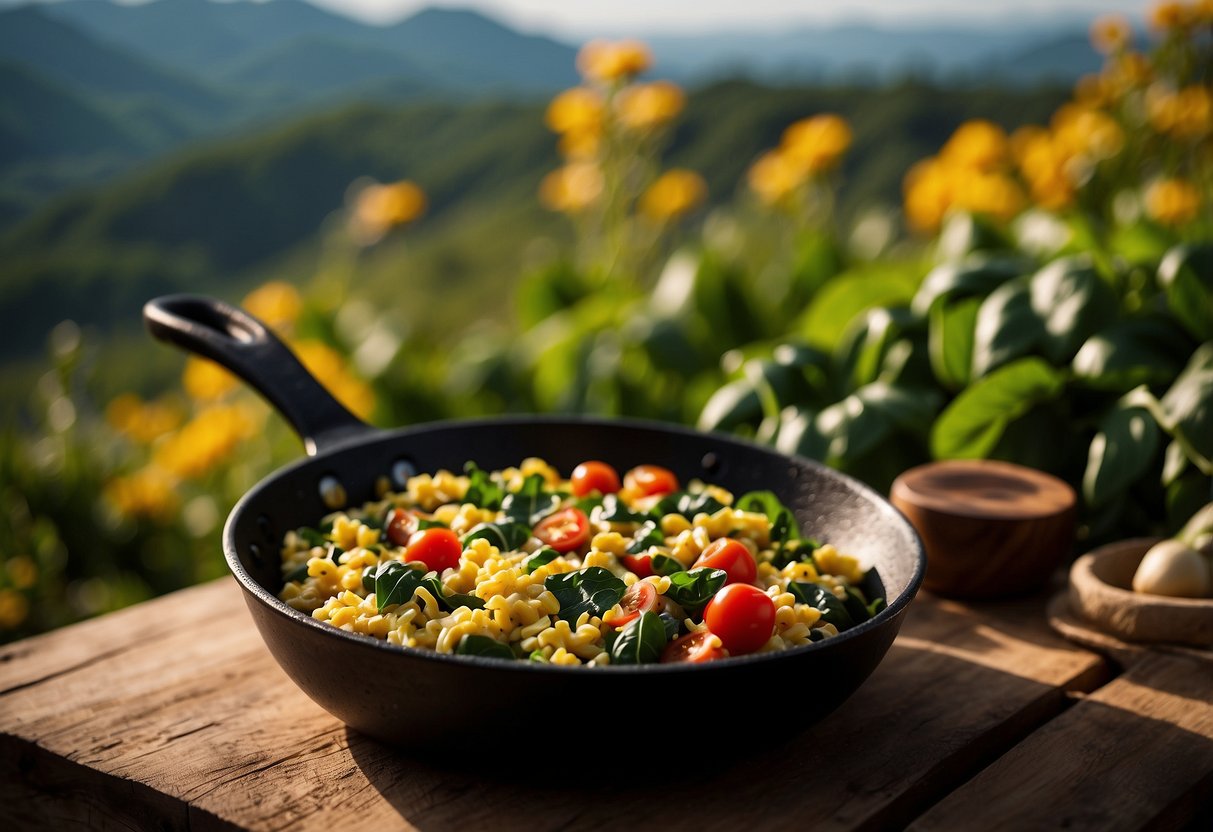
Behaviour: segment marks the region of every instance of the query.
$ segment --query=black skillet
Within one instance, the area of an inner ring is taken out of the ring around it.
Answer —
[[[240,310],[206,297],[179,295],[152,300],[143,311],[151,335],[219,362],[251,384],[287,419],[302,438],[309,456],[268,476],[248,492],[230,512],[223,534],[224,552],[268,649],[294,682],[319,705],[356,730],[393,744],[437,747],[473,739],[506,738],[539,722],[579,720],[623,702],[648,703],[653,715],[705,707],[711,696],[741,690],[750,703],[785,703],[777,717],[795,731],[826,715],[859,687],[885,655],[922,580],[926,562],[920,540],[908,522],[883,498],[862,484],[817,463],[729,437],[641,421],[529,416],[441,422],[382,432],[363,423],[336,402],[262,323]],[[872,619],[833,638],[784,652],[748,655],[699,665],[568,667],[441,654],[397,647],[370,637],[342,631],[291,608],[276,597],[282,585],[278,548],[285,531],[317,523],[338,498],[353,506],[372,498],[375,479],[388,475],[398,487],[410,473],[460,469],[470,459],[488,471],[512,466],[529,456],[542,457],[566,474],[582,460],[603,459],[622,471],[644,462],[667,466],[684,482],[698,477],[737,492],[771,489],[792,509],[803,531],[858,556],[880,576],[866,589],[888,598],[889,606]]]

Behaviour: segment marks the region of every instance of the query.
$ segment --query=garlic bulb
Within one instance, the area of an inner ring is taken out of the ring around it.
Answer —
[[[1197,598],[1213,595],[1213,572],[1208,558],[1178,540],[1168,539],[1156,544],[1148,550],[1138,567],[1132,582],[1133,591],[1167,596]]]

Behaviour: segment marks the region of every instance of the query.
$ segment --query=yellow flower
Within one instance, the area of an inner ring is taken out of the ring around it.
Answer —
[[[156,447],[153,456],[154,465],[162,471],[180,478],[189,479],[203,476],[228,458],[240,442],[255,435],[261,423],[256,412],[247,404],[213,404],[202,409],[176,433],[168,437]]]
[[[801,167],[791,162],[786,154],[777,150],[765,152],[750,168],[747,177],[750,188],[757,194],[761,201],[769,205],[775,205],[785,201],[805,181],[805,172]]]
[[[1024,195],[1018,185],[1012,179],[1002,174],[966,170],[963,174],[954,178],[955,204],[959,207],[973,213],[984,214],[1005,222],[1013,217],[1023,209],[1025,201]]]
[[[336,350],[321,341],[306,340],[293,343],[292,348],[303,365],[338,401],[359,418],[368,418],[374,410],[375,400],[373,390],[364,382],[352,373],[345,358]]]
[[[1100,16],[1093,23],[1090,29],[1090,39],[1094,48],[1101,53],[1108,54],[1120,51],[1127,45],[1131,37],[1131,27],[1127,19],[1123,15],[1117,14]]]
[[[568,132],[561,136],[558,142],[558,152],[566,158],[577,160],[588,160],[597,156],[601,143],[601,135],[597,132]]]
[[[1030,188],[1033,199],[1042,207],[1054,211],[1062,209],[1072,204],[1075,196],[1075,186],[1069,174],[1071,157],[1055,140],[1049,131],[1036,125],[1019,128],[1010,138],[1010,146],[1014,157]]]
[[[1147,14],[1149,25],[1154,29],[1160,31],[1167,31],[1185,28],[1191,22],[1189,10],[1182,3],[1165,0],[1154,5]]]
[[[1149,58],[1138,52],[1124,52],[1115,56],[1107,62],[1103,75],[1112,91],[1118,95],[1122,95],[1131,90],[1141,86],[1148,82],[1154,76],[1154,70]]]
[[[575,161],[547,174],[540,184],[539,193],[541,201],[548,209],[570,213],[579,213],[595,203],[602,193],[604,185],[602,173],[598,166],[592,162],[584,161]]]
[[[180,407],[174,403],[166,400],[145,403],[137,395],[128,393],[119,396],[110,402],[106,409],[106,419],[112,428],[136,442],[146,444],[176,428],[182,420],[184,415]]]
[[[1050,124],[1056,142],[1072,157],[1083,156],[1095,161],[1111,157],[1120,152],[1124,141],[1123,131],[1115,119],[1100,110],[1069,102],[1055,112]]]
[[[213,361],[201,357],[191,356],[187,359],[183,374],[182,383],[186,393],[194,400],[203,402],[221,399],[239,387],[239,381],[234,375]]]
[[[21,593],[4,588],[0,593],[0,629],[16,629],[27,618],[29,610],[28,600]]]
[[[280,329],[291,326],[297,319],[302,309],[303,303],[299,293],[294,286],[283,281],[270,281],[251,292],[242,301],[243,308],[273,329]]]
[[[938,230],[944,218],[953,205],[954,190],[949,169],[937,158],[933,157],[917,163],[908,171],[903,182],[904,210],[908,224],[919,233],[933,233]]]
[[[672,169],[661,175],[639,198],[639,210],[643,215],[659,222],[663,222],[684,216],[700,205],[706,197],[707,191],[706,184],[700,175],[692,171],[683,169]]]
[[[793,123],[783,132],[780,149],[790,162],[799,166],[809,175],[833,168],[852,143],[852,131],[847,121],[835,114],[821,114]]]
[[[576,87],[559,93],[551,102],[546,111],[545,122],[552,131],[560,134],[573,133],[584,133],[599,134],[602,129],[605,106],[601,93],[585,87]]]
[[[379,240],[390,229],[411,223],[423,215],[427,207],[427,200],[424,192],[414,182],[404,180],[391,184],[370,184],[360,190],[355,197],[351,219],[351,232],[361,244],[371,244]]]
[[[639,41],[631,40],[612,42],[601,40],[593,40],[584,45],[577,56],[576,63],[579,70],[585,79],[607,84],[629,79],[647,70],[652,64],[651,54],[647,46]]]
[[[676,85],[667,81],[659,81],[649,84],[639,84],[626,87],[620,91],[615,100],[615,105],[620,121],[624,126],[634,130],[643,131],[651,130],[664,126],[678,115],[684,107],[685,97],[681,89]]]
[[[1206,24],[1213,24],[1213,0],[1197,0],[1191,7],[1191,14],[1194,22]]]
[[[1192,85],[1175,92],[1160,84],[1154,84],[1147,90],[1146,99],[1147,116],[1155,130],[1182,139],[1196,139],[1208,134],[1213,126],[1213,96],[1207,88],[1199,85]]]
[[[1082,106],[1096,108],[1103,107],[1114,102],[1117,96],[1117,91],[1107,76],[1096,74],[1088,74],[1081,77],[1075,85],[1074,94],[1074,100]]]
[[[1145,195],[1145,207],[1148,215],[1161,224],[1172,226],[1181,226],[1196,217],[1201,205],[1200,193],[1192,183],[1182,179],[1167,179],[1154,182],[1148,188]]]
[[[1006,132],[999,126],[986,120],[972,120],[964,123],[956,130],[941,150],[940,157],[947,164],[980,171],[992,170],[1006,163],[1008,153],[1008,142]]]
[[[155,467],[145,467],[129,475],[111,479],[103,488],[103,495],[121,515],[132,518],[144,517],[163,520],[172,516],[180,503],[175,488],[176,482],[167,472]]]

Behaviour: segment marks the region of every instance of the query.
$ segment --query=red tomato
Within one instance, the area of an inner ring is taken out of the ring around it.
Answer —
[[[630,586],[619,601],[623,613],[620,617],[613,619],[608,623],[617,629],[621,628],[645,612],[651,612],[656,609],[659,597],[655,587],[649,582],[640,581]]]
[[[705,607],[703,620],[709,631],[718,636],[730,655],[740,655],[757,651],[769,640],[773,632],[776,618],[776,609],[774,603],[766,593],[754,586],[746,584],[729,584],[720,589]]]
[[[725,584],[752,584],[757,576],[757,566],[754,558],[744,544],[737,540],[729,538],[722,538],[710,543],[696,561],[693,566],[724,570],[728,575]]]
[[[388,515],[385,525],[385,533],[388,540],[393,544],[399,546],[407,546],[412,535],[417,531],[418,519],[415,513],[402,508],[396,508]]]
[[[569,507],[546,517],[533,529],[533,535],[543,543],[561,553],[566,553],[577,549],[584,545],[590,538],[589,520],[583,511],[574,507]]]
[[[626,568],[641,578],[647,577],[654,574],[651,565],[651,555],[623,555],[620,560]]]
[[[654,465],[640,465],[627,472],[624,481],[625,486],[645,496],[650,496],[674,492],[679,489],[679,483],[675,474],[668,469]]]
[[[620,489],[620,481],[616,470],[608,464],[600,461],[588,461],[579,465],[574,469],[571,479],[571,491],[574,496],[581,497],[596,491],[602,494],[615,493]]]
[[[726,657],[723,649],[715,639],[708,640],[712,634],[705,632],[699,632],[683,636],[670,643],[665,649],[661,658],[661,663],[699,663],[711,661]]]
[[[416,533],[411,537],[406,552],[406,558],[411,561],[422,561],[429,570],[434,570],[440,573],[447,568],[457,566],[462,552],[462,546],[457,535],[448,528],[429,528]]]

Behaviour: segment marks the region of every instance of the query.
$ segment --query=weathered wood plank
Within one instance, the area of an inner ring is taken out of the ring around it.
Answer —
[[[1188,815],[1213,797],[1213,663],[1192,658],[1155,654],[1139,661],[1127,672],[1054,719],[919,819],[912,828],[918,830],[971,830],[975,818],[982,818],[982,829],[1088,829],[1105,831],[1179,827],[1188,822]]]
[[[47,752],[40,769],[62,760],[61,778],[97,778],[96,788],[111,791],[114,782],[142,784],[168,801],[148,801],[149,821],[181,829],[187,810],[254,829],[319,828],[356,819],[361,828],[491,826],[495,828],[614,827],[622,824],[720,827],[752,822],[759,806],[765,826],[859,828],[904,824],[1064,707],[1065,690],[1091,690],[1105,679],[1108,667],[1093,654],[1075,649],[1048,632],[1037,600],[976,610],[925,596],[917,600],[891,654],[862,689],[826,722],[781,746],[737,762],[715,760],[702,739],[665,724],[637,722],[617,739],[597,738],[584,764],[553,757],[554,737],[567,746],[573,714],[630,712],[618,703],[578,703],[537,707],[536,729],[528,736],[486,738],[485,753],[462,764],[423,759],[393,751],[347,730],[295,689],[262,646],[233,581],[224,580],[159,601],[148,617],[130,616],[118,628],[105,618],[40,638],[39,651],[21,650],[0,667],[0,739],[3,751],[33,745]],[[739,707],[730,691],[705,691],[704,702],[686,704],[688,715],[723,713],[727,729],[776,736],[797,719],[794,690],[749,692]],[[668,760],[667,778],[627,777],[628,761],[640,753]],[[617,760],[627,789],[611,786],[602,760]],[[768,708],[749,722],[737,722],[738,707]],[[82,663],[92,650],[106,655]]]

